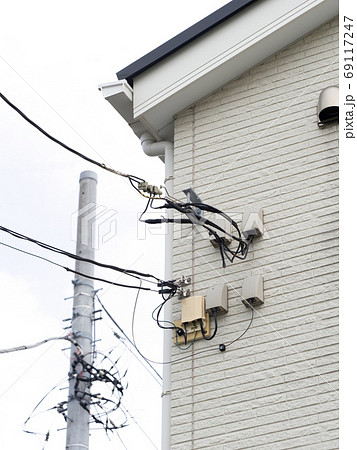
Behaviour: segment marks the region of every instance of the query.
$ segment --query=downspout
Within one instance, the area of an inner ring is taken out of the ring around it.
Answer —
[[[168,193],[173,196],[173,185],[174,147],[172,142],[168,141],[162,141],[156,142],[150,133],[146,132],[140,136],[142,148],[145,154],[149,156],[159,156],[165,158],[165,185]],[[171,364],[166,362],[163,366],[162,414],[162,441],[161,450],[170,450],[171,426]],[[166,224],[165,237],[165,280],[171,280],[173,277],[173,224]],[[163,361],[167,362],[171,362],[171,342],[170,335],[164,333],[163,352]],[[167,302],[164,308],[164,320],[172,323],[172,302]],[[168,210],[168,218],[173,218],[173,210]]]

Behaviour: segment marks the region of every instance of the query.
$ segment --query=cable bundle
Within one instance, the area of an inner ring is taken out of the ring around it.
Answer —
[[[246,242],[242,237],[241,232],[236,222],[226,214],[218,209],[204,203],[193,202],[183,203],[176,201],[166,197],[163,205],[156,207],[153,206],[153,198],[150,198],[144,210],[139,219],[141,221],[149,224],[168,223],[176,223],[196,225],[201,226],[207,230],[209,234],[214,236],[220,251],[222,262],[222,266],[226,267],[225,259],[232,263],[235,258],[242,260],[246,259],[249,248],[254,238],[252,233]],[[149,219],[143,220],[142,217],[147,210],[149,206],[153,209],[173,209],[187,216],[187,218],[179,219],[164,218],[156,219]],[[204,217],[198,213],[198,209],[220,215],[232,225],[238,236],[229,233],[212,221]],[[228,245],[224,236],[227,236],[236,242],[237,246],[235,250],[231,250]],[[219,231],[222,235],[218,235]]]

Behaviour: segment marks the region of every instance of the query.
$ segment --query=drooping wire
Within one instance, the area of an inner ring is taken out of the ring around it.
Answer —
[[[74,345],[76,346],[78,351],[83,354],[83,352],[81,348],[75,339],[74,339],[69,335],[66,336],[52,337],[51,337],[38,342],[33,344],[28,344],[10,348],[4,349],[0,349],[0,354],[8,353],[25,350],[31,349],[39,346],[51,341],[66,340],[70,342]]]
[[[25,421],[23,425],[23,430],[25,433],[32,434],[36,434],[45,435],[45,433],[38,433],[34,431],[29,430],[25,428],[27,424],[31,421],[31,419],[41,413],[41,412],[37,414],[34,414],[35,412],[45,399],[56,389],[62,384],[67,381],[67,377],[63,378],[50,389],[41,399],[35,406]],[[42,413],[47,412],[54,409],[57,409],[58,404],[57,406],[53,407],[50,408],[45,411],[42,412]]]
[[[243,240],[238,224],[225,213],[216,208],[206,204],[197,202],[181,203],[165,196],[165,204],[155,207],[153,205],[152,199],[148,201],[145,209],[139,218],[140,221],[150,224],[165,223],[175,223],[196,225],[201,226],[207,230],[209,234],[213,236],[218,246],[220,253],[223,267],[226,267],[225,258],[232,263],[235,258],[242,260],[246,259],[249,248],[255,236],[253,231],[249,236],[247,241]],[[149,206],[154,209],[174,209],[182,214],[185,214],[187,218],[182,218],[178,219],[161,217],[160,219],[141,219]],[[220,215],[232,225],[238,236],[229,233],[217,224],[197,213],[197,209]],[[237,243],[236,249],[232,250],[229,248],[225,238],[226,236]],[[221,236],[217,233],[219,232],[223,235]]]
[[[213,315],[214,319],[215,327],[214,331],[210,337],[206,337],[206,332],[205,332],[202,319],[199,319],[201,333],[204,339],[208,341],[213,339],[216,335],[218,329],[217,318],[217,308],[212,308]]]
[[[152,315],[153,320],[156,321],[157,325],[161,328],[165,330],[177,330],[178,328],[170,322],[168,321],[163,320],[159,318],[162,310],[167,302],[171,300],[174,296],[176,292],[172,292],[165,298],[164,294],[162,294],[163,300],[164,301],[160,304],[153,310]],[[163,323],[167,323],[171,326],[166,326],[162,325]]]
[[[109,318],[118,329],[120,332],[131,345],[136,351],[136,348],[134,344],[110,313],[103,303],[99,297],[96,290],[95,290],[95,294],[98,301],[102,308]],[[143,359],[150,369],[145,365],[143,365],[142,360],[138,359],[136,354],[132,352],[130,348],[128,348],[129,350],[133,355],[143,366],[150,374],[152,376],[153,376],[152,371],[151,373],[150,368],[161,381],[162,377],[150,363],[144,359]],[[159,383],[160,387],[161,386],[161,382],[154,376],[155,381]],[[120,336],[114,333],[115,336],[120,340]]]
[[[0,231],[7,233],[16,238],[19,239],[31,242],[44,249],[63,255],[72,259],[90,263],[96,266],[108,269],[119,272],[137,279],[144,278],[152,278],[157,282],[164,281],[159,278],[153,275],[146,273],[139,272],[131,269],[124,269],[117,266],[103,263],[97,261],[82,257],[51,245],[37,240],[0,225]],[[148,280],[144,280],[149,282],[156,283]]]
[[[60,267],[68,272],[82,276],[97,281],[99,281],[110,284],[110,285],[120,287],[143,290],[148,291],[158,292],[158,291],[150,288],[139,286],[122,284],[101,278],[90,276],[74,270],[48,259],[32,253],[4,243],[0,241],[0,245],[2,245],[12,249],[28,255],[45,261],[53,265]]]
[[[254,308],[250,302],[248,300],[247,303],[251,309],[252,313],[251,315],[251,319],[247,327],[244,331],[243,333],[233,340],[227,344],[226,345],[227,348],[239,340],[247,333],[251,326],[253,321],[254,315]]]
[[[126,174],[120,171],[111,168],[106,165],[95,160],[89,157],[84,155],[76,150],[68,146],[58,139],[54,137],[47,132],[27,116],[17,107],[0,92],[0,96],[3,100],[6,103],[31,125],[34,127],[44,135],[51,140],[77,156],[103,169],[112,173],[129,179],[137,182],[144,181],[142,178],[132,175]]]
[[[201,350],[193,352],[189,355],[178,358],[171,361],[155,361],[143,355],[139,349],[136,345],[135,340],[133,334],[133,341],[136,348],[139,354],[145,359],[150,362],[154,364],[162,365],[171,364],[176,364],[183,361],[191,358],[195,356],[219,350],[219,351],[223,351],[218,347],[216,346]],[[247,332],[250,328],[252,324],[254,316],[254,309],[252,305],[248,302],[247,303],[250,307],[252,311],[252,315],[249,323],[247,327],[242,334],[227,344],[222,344],[225,348],[230,346],[234,343],[241,339]],[[133,315],[132,324],[135,317]],[[135,308],[134,311],[135,313]],[[133,331],[133,326],[132,329]]]
[[[144,430],[139,424],[126,407],[125,410],[130,417],[138,427],[144,435],[146,437],[156,450],[158,450],[158,448],[154,443],[152,440]]]

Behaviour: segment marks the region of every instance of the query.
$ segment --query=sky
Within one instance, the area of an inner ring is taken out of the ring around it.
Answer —
[[[0,91],[33,120],[56,137],[77,150],[118,170],[139,176],[156,185],[164,183],[164,166],[158,158],[148,158],[142,152],[139,141],[121,117],[104,99],[98,88],[99,84],[114,81],[116,72],[225,4],[226,0],[205,0],[170,2],[161,0],[121,2],[117,0],[61,2],[13,0],[2,4],[0,35]],[[71,252],[75,252],[75,222],[77,211],[79,174],[85,170],[95,170],[98,175],[98,203],[109,219],[101,222],[96,260],[151,273],[160,277],[164,275],[164,235],[161,229],[139,229],[137,218],[146,203],[124,179],[106,172],[76,157],[50,141],[29,125],[0,100],[0,146],[1,150],[0,207],[1,225]],[[30,350],[0,355],[1,384],[0,391],[0,447],[6,449],[24,448],[31,450],[64,448],[66,423],[56,410],[46,411],[67,398],[66,381],[69,365],[67,345],[61,340]],[[64,320],[71,316],[72,299],[64,300],[73,294],[72,276],[59,267],[0,245],[1,314],[0,319],[0,348],[31,344],[49,337],[63,335]],[[136,449],[160,448],[161,422],[161,389],[153,374],[144,369],[125,345],[113,336],[114,325],[104,315],[97,323],[98,350],[118,360],[117,367],[126,388],[123,399],[129,426],[108,437],[103,430],[93,430],[90,439],[91,448]],[[355,375],[347,354],[355,349],[349,346],[357,308],[353,300],[355,263],[350,265],[355,221],[354,204],[356,155],[352,155],[352,142],[341,141],[341,357],[343,402],[354,395]],[[135,340],[142,353],[158,362],[162,357],[162,334],[151,318],[151,312],[161,301],[156,293],[140,293],[135,318]],[[96,283],[102,301],[130,338],[136,292]],[[25,250],[74,268],[71,261],[0,232],[0,242]],[[344,13],[357,18],[350,1],[344,0]],[[98,270],[96,275],[118,281],[117,275]],[[119,413],[113,420],[118,424],[124,419]],[[32,411],[47,393],[46,398],[31,416]],[[35,434],[23,432],[24,422],[31,415],[25,429]],[[43,441],[48,430],[50,434],[48,442]],[[342,418],[349,424],[347,414]]]
[[[120,116],[103,98],[97,85],[116,80],[116,72],[225,4],[225,0],[210,0],[170,2],[161,0],[121,2],[117,0],[60,2],[13,0],[2,5],[2,24],[0,30],[0,91],[27,115],[48,132],[75,149],[118,170],[139,176],[156,185],[162,184],[164,179],[164,164],[157,158],[149,158],[143,154],[139,140]],[[161,229],[147,230],[138,229],[138,214],[145,208],[145,202],[125,180],[83,161],[44,137],[0,100],[1,192],[1,225],[70,252],[75,252],[79,175],[83,170],[95,170],[98,176],[98,204],[106,215],[100,223],[96,260],[124,267],[152,273],[164,277],[164,235]],[[64,449],[66,421],[53,407],[67,398],[68,349],[66,342],[58,341],[29,350],[1,355],[0,422],[0,447],[6,449]],[[65,334],[63,321],[71,316],[72,299],[64,300],[73,294],[72,276],[60,268],[0,244],[1,313],[0,318],[0,348],[31,344],[47,338]],[[160,448],[161,430],[161,388],[152,372],[145,370],[125,345],[113,336],[114,326],[103,313],[103,319],[96,322],[97,349],[117,360],[117,367],[125,385],[123,400],[128,426],[108,437],[103,430],[93,430],[90,439],[91,448]],[[162,334],[151,318],[151,312],[161,301],[157,293],[140,293],[135,318],[135,341],[144,355],[159,362],[162,357]],[[95,283],[102,302],[130,337],[136,291]],[[0,232],[0,242],[10,245],[74,268],[72,261]],[[115,273],[97,270],[95,275],[118,281]],[[117,425],[125,419],[118,414],[112,418]],[[24,422],[31,416],[25,428],[33,434],[23,432]],[[32,409],[46,396],[32,415]],[[51,435],[46,443],[45,436],[49,430]]]

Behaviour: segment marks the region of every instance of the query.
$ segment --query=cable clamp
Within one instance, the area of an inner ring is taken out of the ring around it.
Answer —
[[[178,286],[180,287],[191,284],[191,278],[190,276],[186,277],[185,275],[181,275],[180,280],[178,282]]]
[[[162,192],[159,187],[153,185],[149,185],[147,181],[143,181],[143,182],[138,183],[138,189],[143,191],[152,195],[156,195],[161,196],[162,194]]]
[[[185,289],[182,287],[180,287],[177,291],[178,299],[189,297],[191,293],[190,289]]]
[[[78,338],[87,339],[91,341],[92,341],[92,336],[86,333],[78,331],[79,332],[74,332],[73,335],[74,338]]]

